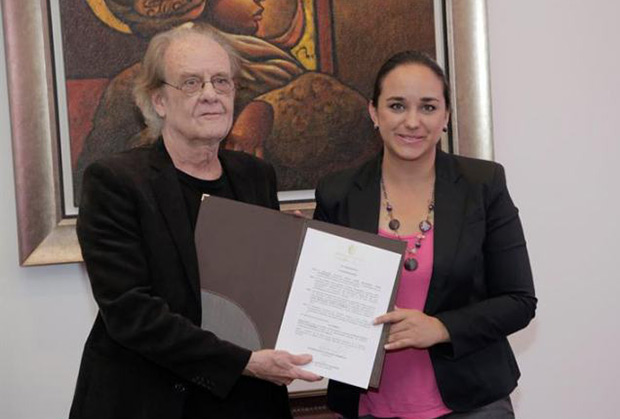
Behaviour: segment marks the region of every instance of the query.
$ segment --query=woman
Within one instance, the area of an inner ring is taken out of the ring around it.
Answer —
[[[499,164],[447,154],[437,148],[442,131],[447,131],[451,104],[448,84],[441,67],[424,53],[406,51],[395,55],[384,64],[378,73],[369,112],[383,142],[383,152],[360,167],[331,175],[320,182],[316,192],[316,219],[372,232],[409,243],[394,310],[377,318],[376,323],[390,325],[385,363],[379,388],[366,391],[337,382],[329,382],[328,405],[347,418],[434,418],[439,417],[470,418],[495,418],[514,417],[508,394],[516,387],[519,371],[506,336],[525,327],[533,317],[536,305],[531,272],[520,220],[506,188],[504,170]]]

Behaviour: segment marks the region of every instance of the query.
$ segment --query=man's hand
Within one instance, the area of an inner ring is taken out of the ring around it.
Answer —
[[[301,370],[299,366],[307,364],[312,360],[312,356],[308,354],[298,355],[294,355],[282,350],[262,350],[253,352],[243,374],[272,382],[279,385],[287,385],[296,379],[300,379],[311,382],[321,380],[321,377],[313,373]]]

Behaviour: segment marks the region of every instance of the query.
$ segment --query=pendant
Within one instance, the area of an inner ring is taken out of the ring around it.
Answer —
[[[418,263],[416,259],[412,258],[407,258],[404,263],[404,266],[407,271],[413,271],[417,269],[418,265]]]
[[[398,230],[400,226],[400,224],[399,220],[395,219],[391,219],[388,225],[391,230],[394,231]]]
[[[432,226],[432,225],[428,220],[424,220],[420,222],[419,226],[420,232],[421,230],[424,234],[425,233],[431,230]]]

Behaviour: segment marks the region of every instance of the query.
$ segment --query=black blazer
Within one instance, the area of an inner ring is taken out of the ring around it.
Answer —
[[[219,339],[212,333],[201,330],[201,306],[198,269],[193,232],[175,167],[160,141],[153,146],[136,149],[107,158],[90,166],[84,174],[82,198],[77,225],[77,234],[99,312],[85,346],[70,417],[76,419],[158,419],[181,418],[190,398],[193,406],[208,411],[211,418],[291,418],[286,388],[241,375],[251,352]],[[222,150],[219,157],[236,197],[243,202],[278,209],[275,174],[271,166],[247,154]]]
[[[518,212],[508,194],[503,167],[496,163],[451,155],[438,150],[436,159],[434,247],[433,271],[424,312],[440,319],[449,331],[452,342],[433,346],[429,350],[440,393],[445,404],[454,411],[468,411],[507,396],[515,388],[520,374],[506,336],[525,327],[534,316],[536,302],[530,265]],[[380,192],[381,154],[362,166],[329,176],[321,181],[316,191],[317,208],[314,214],[317,219],[370,232],[377,233],[381,198]],[[357,417],[360,389],[331,380],[328,390],[328,405],[348,417]]]

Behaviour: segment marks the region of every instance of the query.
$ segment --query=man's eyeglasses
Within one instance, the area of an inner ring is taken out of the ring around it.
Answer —
[[[202,91],[207,83],[211,83],[215,91],[220,94],[227,94],[231,92],[236,88],[233,80],[224,76],[214,76],[209,80],[203,80],[197,77],[191,77],[183,81],[179,87],[163,80],[162,83],[181,91],[190,96]]]

